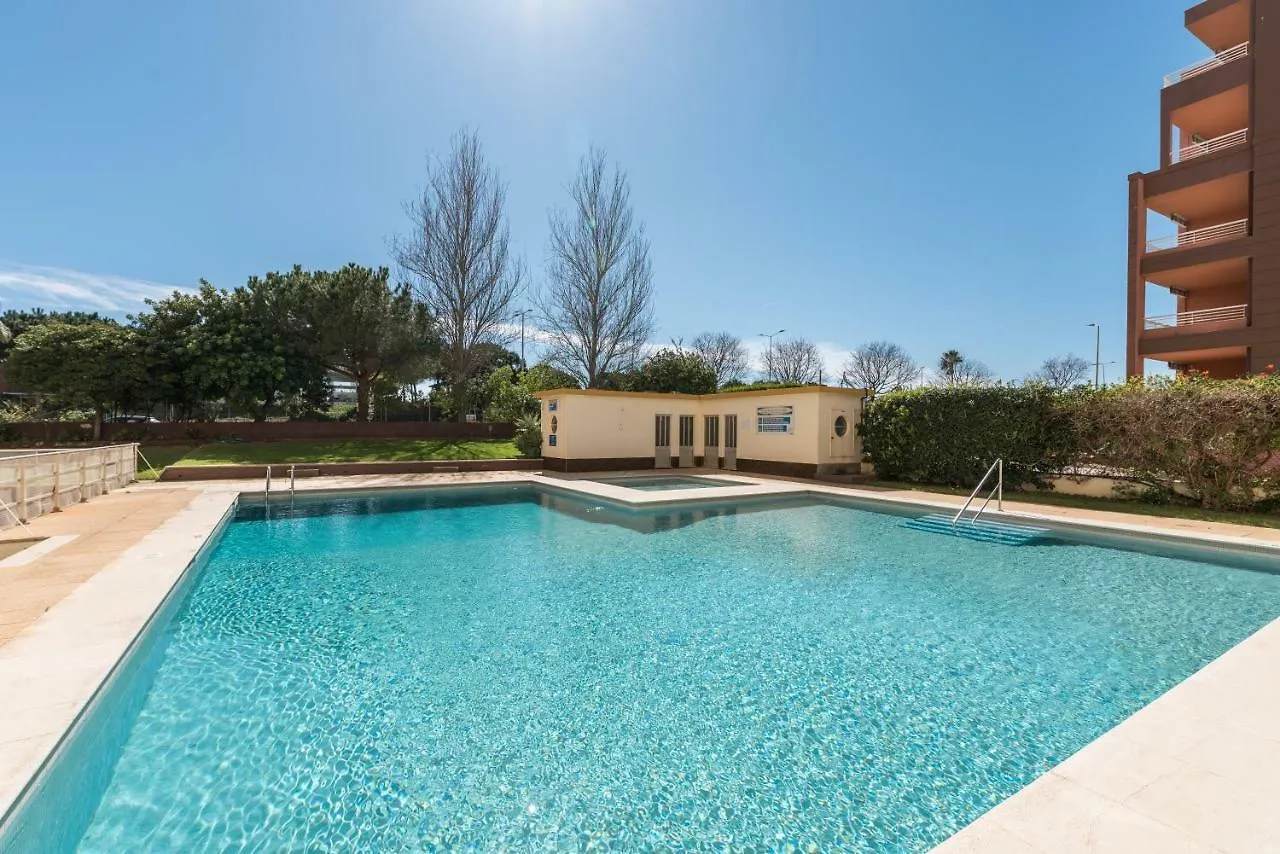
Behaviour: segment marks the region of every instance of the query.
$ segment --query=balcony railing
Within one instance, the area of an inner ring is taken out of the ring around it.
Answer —
[[[1174,162],[1183,162],[1195,158],[1219,152],[1226,149],[1244,144],[1248,137],[1248,128],[1236,131],[1208,140],[1194,142],[1174,151]]]
[[[1249,43],[1246,42],[1218,53],[1213,57],[1164,76],[1164,86],[1168,87],[1182,81],[1222,66],[1249,54]]]
[[[1198,245],[1246,236],[1248,233],[1249,219],[1242,219],[1235,221],[1198,229],[1183,231],[1173,235],[1147,241],[1147,253]]]
[[[1235,321],[1246,321],[1247,304],[1237,305],[1177,313],[1175,314],[1146,318],[1145,325],[1146,330],[1157,330],[1178,328],[1199,324]]]

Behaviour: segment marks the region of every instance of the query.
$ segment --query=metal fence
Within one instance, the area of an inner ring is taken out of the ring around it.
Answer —
[[[97,447],[51,450],[3,449],[0,453],[0,529],[58,510],[125,486],[136,480],[137,443]]]

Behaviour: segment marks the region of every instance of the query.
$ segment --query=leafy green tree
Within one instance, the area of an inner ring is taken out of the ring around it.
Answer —
[[[467,388],[459,393],[450,377],[452,372],[442,363],[436,375],[437,382],[432,394],[433,399],[448,419],[465,419],[466,412],[478,409],[483,413],[490,405],[489,391],[492,387],[489,377],[506,367],[513,372],[521,365],[520,355],[500,345],[488,343],[477,345],[474,356],[476,368],[466,382]],[[466,405],[468,409],[459,414],[458,405]]]
[[[505,423],[518,423],[521,418],[538,414],[540,409],[535,393],[558,388],[577,388],[577,381],[573,376],[546,363],[539,363],[518,374],[513,368],[503,366],[489,375],[485,392],[489,402],[484,414],[485,421]]]
[[[319,356],[327,368],[354,381],[357,386],[357,417],[361,422],[370,419],[370,389],[379,380],[414,382],[428,375],[427,359],[438,349],[425,305],[415,302],[408,285],[390,286],[388,268],[373,269],[349,263],[336,272],[316,272],[299,279],[305,289],[305,312],[307,320],[316,337]]]
[[[307,275],[297,266],[289,273],[272,272],[261,278],[252,276],[244,286],[230,291],[213,289],[203,280],[201,292],[203,321],[197,337],[202,384],[210,398],[223,398],[233,406],[251,412],[257,421],[265,420],[269,409],[288,398],[299,398],[312,408],[321,408],[327,404],[328,387],[314,331],[308,326],[303,308]]]
[[[674,392],[689,394],[710,394],[717,390],[716,370],[698,353],[677,348],[665,348],[651,355],[639,368],[630,380],[629,391]]]
[[[13,343],[7,363],[11,382],[28,389],[52,394],[65,406],[91,408],[94,413],[94,438],[100,438],[103,416],[108,408],[128,408],[140,403],[144,396],[145,374],[140,356],[140,337],[136,330],[106,320],[91,323],[71,324],[61,322],[43,323],[26,329]]]
[[[6,310],[0,317],[0,325],[9,332],[8,337],[0,336],[0,361],[6,359],[14,340],[29,328],[47,323],[58,322],[74,325],[102,322],[108,320],[98,314],[78,311],[56,312],[49,312],[39,308],[24,311],[18,310]]]
[[[150,310],[132,318],[141,338],[141,354],[146,375],[146,386],[149,399],[165,405],[175,420],[186,420],[198,417],[210,395],[202,359],[208,354],[201,346],[207,306],[216,303],[219,298],[216,290],[206,283],[198,293],[175,292],[164,300],[148,301]]]

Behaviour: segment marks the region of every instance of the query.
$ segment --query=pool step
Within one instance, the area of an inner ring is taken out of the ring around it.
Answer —
[[[933,514],[905,521],[902,526],[915,530],[960,537],[977,541],[1011,545],[1019,545],[1026,544],[1051,533],[1050,529],[1046,528],[989,521],[965,519],[953,525],[951,516]]]

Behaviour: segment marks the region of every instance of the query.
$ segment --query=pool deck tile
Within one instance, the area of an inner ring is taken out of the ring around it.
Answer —
[[[1277,619],[993,809],[937,848],[943,852],[1234,852],[1280,850],[1280,644],[1280,623]],[[32,522],[34,535],[76,537],[22,566],[0,565],[0,579],[6,594],[0,608],[0,814],[17,797],[236,499],[261,500],[262,481],[213,481],[179,486],[143,484]],[[703,474],[740,481],[740,486],[646,492],[592,481],[605,474],[570,476],[504,472],[299,479],[297,491],[399,488],[479,483],[532,482],[638,506],[660,506],[674,502],[807,493],[867,498],[932,510],[956,510],[962,498],[910,490],[866,489],[723,472],[679,470],[652,476]],[[1129,533],[1185,536],[1208,542],[1275,549],[1280,546],[1280,530],[1008,502],[1004,519],[1066,523]]]

